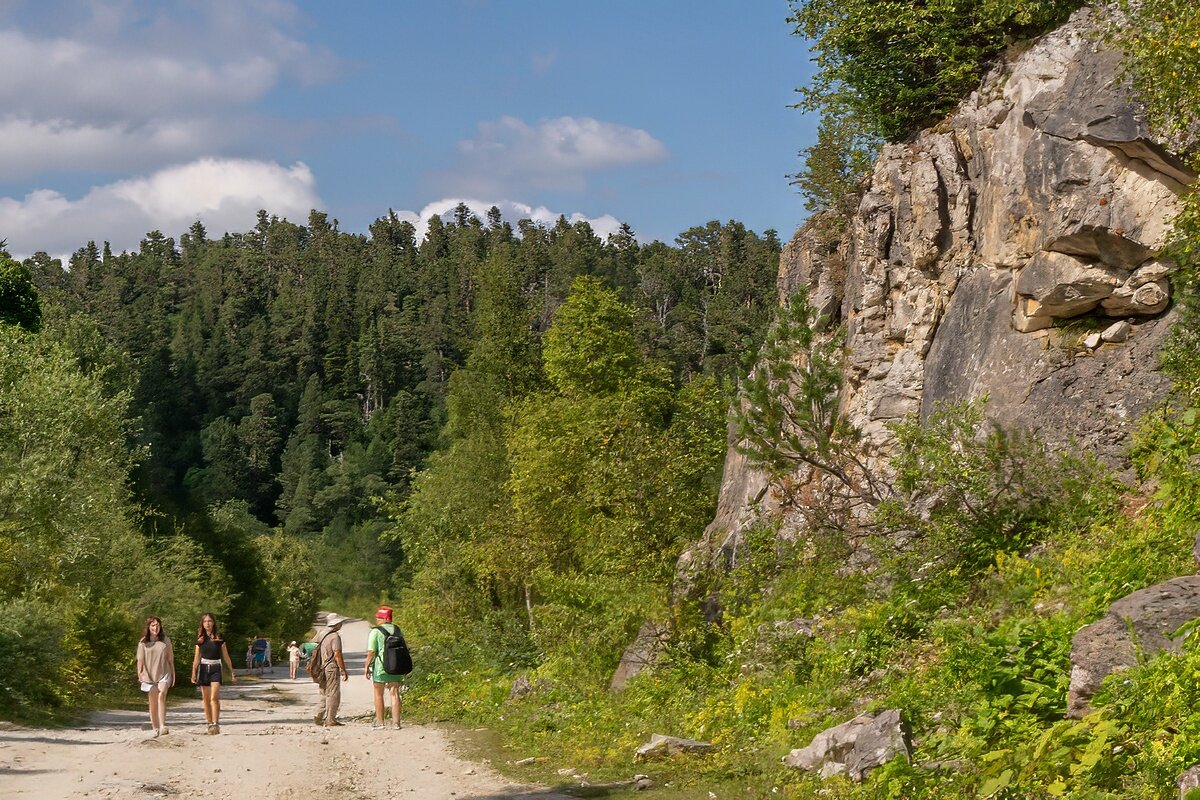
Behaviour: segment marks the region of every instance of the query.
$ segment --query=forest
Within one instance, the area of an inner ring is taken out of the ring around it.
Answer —
[[[35,523],[7,534],[10,642],[23,648],[18,625],[40,615],[64,621],[46,635],[80,647],[62,669],[8,688],[14,708],[30,714],[71,707],[82,693],[109,680],[117,653],[89,631],[126,631],[152,607],[174,628],[185,628],[206,607],[226,619],[231,638],[304,636],[320,603],[366,608],[413,586],[440,617],[443,604],[472,603],[454,619],[496,615],[498,631],[544,616],[559,626],[597,600],[577,597],[579,586],[635,577],[647,588],[636,597],[613,592],[625,617],[664,599],[649,588],[665,580],[677,549],[711,514],[725,441],[725,409],[744,356],[760,342],[773,307],[779,242],[772,230],[760,236],[736,222],[706,224],[681,233],[674,244],[639,244],[629,228],[602,242],[584,222],[544,228],[522,219],[513,228],[493,209],[485,222],[460,205],[450,220],[435,219],[419,244],[411,224],[385,214],[365,236],[345,234],[318,211],[302,226],[261,213],[252,231],[211,240],[199,222],[176,241],[153,231],[132,254],[86,244],[65,265],[40,253],[20,264],[5,258],[5,277],[22,310],[5,329],[10,385],[19,391],[7,414],[11,478],[20,483],[5,518]],[[630,622],[618,615],[607,634],[616,647]],[[510,646],[531,654],[539,647],[527,636]],[[73,603],[71,615],[53,610],[60,601]]]
[[[653,731],[707,739],[715,752],[660,766],[661,797],[1170,797],[1178,774],[1200,761],[1196,643],[1141,663],[1105,685],[1088,717],[1064,720],[1071,635],[1124,593],[1188,571],[1200,507],[1199,308],[1200,199],[1187,193],[1168,246],[1178,319],[1161,357],[1175,388],[1169,402],[1139,423],[1130,460],[1134,481],[1015,432],[988,429],[984,398],[895,425],[901,453],[886,486],[855,470],[855,432],[840,424],[836,406],[846,352],[818,325],[803,293],[781,300],[776,282],[782,245],[777,233],[714,220],[681,232],[672,243],[640,241],[630,225],[603,241],[585,223],[542,225],[460,207],[422,234],[389,211],[357,235],[315,209],[303,225],[261,211],[245,233],[149,232],[134,253],[86,242],[64,263],[41,252],[19,262],[0,252],[0,652],[45,668],[0,674],[0,715],[19,721],[60,722],[85,709],[128,700],[129,643],[149,612],[185,633],[204,610],[217,614],[234,643],[260,633],[277,640],[304,637],[321,606],[366,616],[381,600],[395,605],[418,662],[405,701],[417,718],[492,728],[499,747],[539,756],[516,777],[549,782],[548,765],[573,764],[600,780],[633,774],[633,751]],[[792,32],[812,45],[819,72],[798,103],[821,117],[819,136],[794,178],[822,236],[846,221],[879,149],[943,118],[997,59],[1057,25],[1082,4],[1074,0],[896,2],[893,15],[860,0],[792,0]],[[748,458],[782,483],[798,462],[843,479],[871,509],[866,528],[887,581],[838,569],[849,555],[846,521],[819,508],[810,539],[787,547],[768,526],[752,532],[744,559],[679,602],[675,562],[712,519],[731,430]],[[1200,12],[1183,0],[1118,3],[1107,34],[1154,127],[1198,167]],[[918,759],[892,761],[861,783],[821,780],[780,766],[780,757],[860,706],[905,708],[918,735]],[[607,685],[621,654],[648,619],[669,632],[656,667],[616,694]],[[820,636],[791,637],[778,620],[820,616]]]

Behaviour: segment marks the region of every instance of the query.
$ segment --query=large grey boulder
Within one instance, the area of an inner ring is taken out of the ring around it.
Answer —
[[[786,766],[818,772],[823,779],[842,774],[857,782],[861,781],[869,771],[898,757],[909,759],[911,754],[910,732],[899,710],[893,709],[874,715],[864,713],[846,722],[817,734],[807,747],[793,750],[782,760]]]
[[[1189,794],[1200,788],[1200,765],[1196,766],[1192,766],[1178,777],[1176,782],[1178,787],[1180,800],[1190,800]]]
[[[650,740],[635,751],[635,759],[640,761],[660,757],[674,756],[683,753],[707,753],[713,749],[713,744],[692,739],[670,736],[656,733],[652,735]]]
[[[1114,672],[1135,665],[1140,653],[1149,656],[1165,651],[1178,652],[1183,642],[1170,638],[1184,624],[1200,617],[1200,574],[1177,578],[1137,591],[1113,603],[1103,618],[1080,629],[1073,638],[1071,656],[1072,665],[1068,695],[1068,718],[1080,718],[1090,711],[1090,700],[1105,677]]]
[[[668,631],[665,625],[648,620],[642,624],[634,641],[626,648],[610,682],[610,689],[616,691],[623,689],[629,681],[653,663],[661,653]]]

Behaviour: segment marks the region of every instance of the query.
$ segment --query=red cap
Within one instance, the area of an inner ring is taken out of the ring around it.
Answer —
[[[391,622],[393,617],[393,612],[391,608],[387,606],[381,606],[377,611],[375,615],[376,619],[385,620],[383,621]]]

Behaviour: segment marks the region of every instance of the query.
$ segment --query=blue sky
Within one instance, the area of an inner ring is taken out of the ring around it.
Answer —
[[[815,139],[815,120],[789,107],[810,71],[805,42],[789,33],[787,0],[606,0],[476,0],[319,2],[315,0],[87,1],[0,0],[0,236],[17,257],[41,250],[60,256],[93,239],[131,250],[151,228],[176,237],[199,217],[213,235],[252,228],[258,208],[301,223],[313,207],[339,220],[342,230],[360,232],[390,209],[418,224],[464,200],[481,211],[496,203],[508,219],[588,219],[602,235],[627,222],[641,239],[669,241],[690,226],[735,219],[760,232],[773,227],[786,239],[803,219],[803,202],[786,177],[801,167],[797,153]]]

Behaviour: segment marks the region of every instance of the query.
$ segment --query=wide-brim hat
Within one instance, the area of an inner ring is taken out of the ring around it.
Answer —
[[[336,613],[330,613],[326,619],[325,623],[327,627],[332,628],[342,625],[347,619]]]

